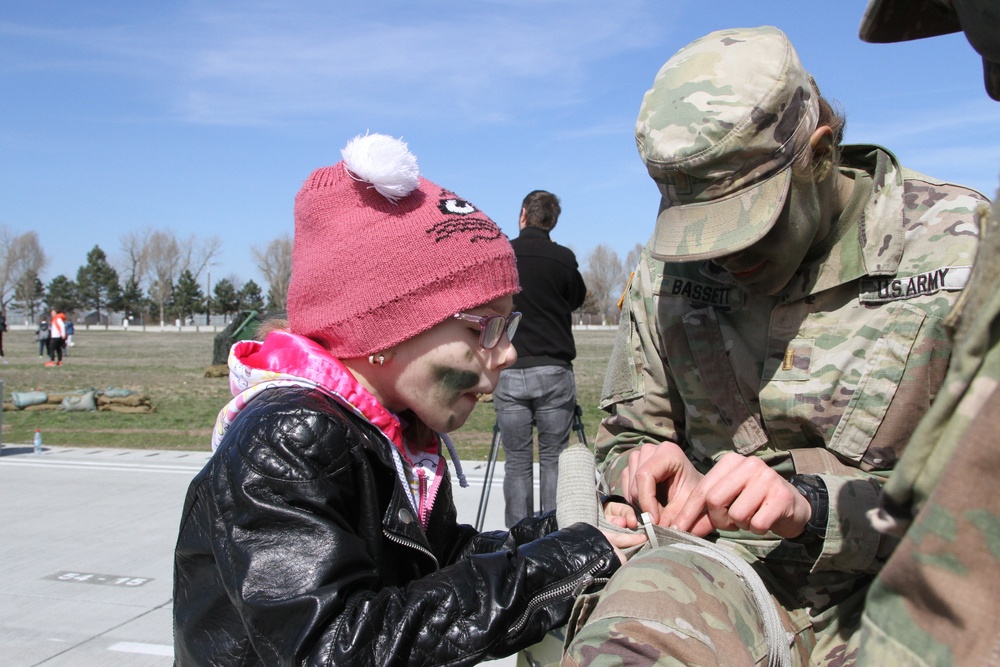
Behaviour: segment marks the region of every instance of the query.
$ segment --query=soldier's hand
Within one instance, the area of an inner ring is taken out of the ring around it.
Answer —
[[[658,444],[646,444],[632,450],[628,453],[628,465],[621,473],[620,486],[624,497],[642,512],[648,512],[655,524],[666,525],[661,520],[661,513],[668,508],[680,508],[702,477],[681,449],[674,443],[666,441]]]
[[[770,531],[782,537],[793,538],[802,534],[811,515],[811,507],[806,499],[789,483],[759,458],[730,453],[722,457],[689,495],[680,511],[676,513],[669,525],[674,528],[702,536],[708,533],[704,528],[705,517],[715,529],[724,530],[742,529],[761,535]]]

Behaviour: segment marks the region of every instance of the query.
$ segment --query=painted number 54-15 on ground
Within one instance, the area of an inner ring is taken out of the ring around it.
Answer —
[[[134,587],[141,586],[152,580],[151,578],[126,576],[107,574],[75,572],[71,571],[65,571],[44,577],[45,579],[68,582],[79,583],[88,583],[102,585],[115,586]]]

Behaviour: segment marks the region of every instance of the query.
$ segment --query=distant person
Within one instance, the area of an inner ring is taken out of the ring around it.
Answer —
[[[866,520],[919,419],[948,388],[944,380],[952,345],[944,319],[962,294],[979,239],[973,211],[985,200],[978,192],[908,170],[880,145],[843,145],[844,118],[828,104],[782,30],[766,26],[715,31],[681,48],[662,66],[643,98],[635,129],[638,151],[661,196],[654,230],[629,284],[601,404],[606,411],[594,449],[605,492],[621,495],[650,514],[654,523],[716,542],[759,574],[759,587],[704,552],[664,544],[630,560],[570,624],[575,630],[564,664],[639,664],[651,654],[667,664],[730,665],[850,665],[858,649],[860,617],[866,593],[896,540],[878,533]]]
[[[39,345],[39,359],[49,355],[50,345],[50,328],[48,320],[42,317],[36,327],[35,338]]]
[[[990,211],[983,204],[979,218],[983,236],[966,292],[946,320],[955,332],[955,350],[942,390],[916,429],[871,515],[876,528],[903,538],[870,588],[864,608],[858,666],[996,665],[1000,653],[1000,486],[996,483],[1000,462],[1000,262],[1000,189]],[[920,39],[961,31],[982,59],[985,90],[991,98],[1000,102],[1000,13],[997,1],[955,0],[945,3],[908,3],[874,0],[867,5],[860,27],[860,37],[867,42],[893,42]],[[981,164],[988,173],[996,174],[998,162]]]
[[[524,198],[519,217],[520,235],[512,241],[522,291],[514,296],[514,308],[523,315],[514,344],[518,360],[501,374],[494,395],[494,406],[505,456],[504,479],[505,519],[507,527],[534,513],[533,428],[537,429],[541,512],[555,509],[559,455],[568,443],[576,405],[576,390],[572,362],[577,354],[571,325],[572,312],[583,304],[587,291],[573,252],[549,238],[562,212],[557,195],[536,189]]]
[[[175,552],[174,625],[176,665],[467,665],[517,652],[566,620],[578,589],[617,570],[624,556],[600,530],[582,523],[557,527],[554,515],[525,520],[510,532],[477,533],[470,525],[458,525],[445,449],[451,453],[460,481],[464,480],[447,432],[460,428],[476,406],[478,395],[494,391],[500,372],[517,358],[510,341],[520,319],[511,296],[519,290],[516,262],[510,244],[493,221],[466,200],[419,176],[416,160],[403,143],[381,134],[355,138],[342,150],[343,162],[314,171],[296,196],[292,276],[287,299],[288,324],[272,324],[262,341],[238,341],[228,357],[234,399],[221,411],[213,438],[214,455],[190,485]],[[644,540],[612,538],[621,548]]]
[[[6,358],[4,353],[3,344],[3,338],[4,334],[7,330],[7,324],[5,312],[0,311],[0,360],[4,365],[9,363]]]
[[[66,319],[66,348],[72,347],[75,345],[74,338],[75,331],[75,327],[74,322],[70,319]],[[68,354],[68,349],[66,353]]]
[[[49,332],[49,353],[50,361],[45,363],[47,367],[63,365],[63,354],[65,343],[65,320],[63,314],[53,309],[50,313]]]

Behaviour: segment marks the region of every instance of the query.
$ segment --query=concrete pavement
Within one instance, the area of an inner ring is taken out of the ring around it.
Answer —
[[[6,667],[104,667],[108,666],[163,667],[172,664],[171,598],[172,594],[172,554],[187,484],[209,459],[210,453],[53,447],[36,456],[29,445],[5,445],[0,452],[0,663]],[[460,522],[475,523],[484,481],[486,462],[463,462],[470,488],[455,490]],[[503,528],[503,464],[497,464],[484,521],[484,529]],[[513,667],[517,661],[512,657],[488,663],[491,667]]]

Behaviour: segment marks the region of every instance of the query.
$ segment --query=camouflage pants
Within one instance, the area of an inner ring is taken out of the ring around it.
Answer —
[[[603,591],[578,598],[566,630],[567,643],[562,666],[605,665],[688,665],[709,667],[755,665],[768,665],[768,649],[762,620],[746,586],[732,570],[713,559],[669,547],[659,547],[636,556],[614,576]],[[852,628],[842,626],[836,606],[816,618],[804,609],[790,609],[771,595],[792,645],[792,665],[849,665],[855,650]],[[760,572],[771,590],[766,572]]]

